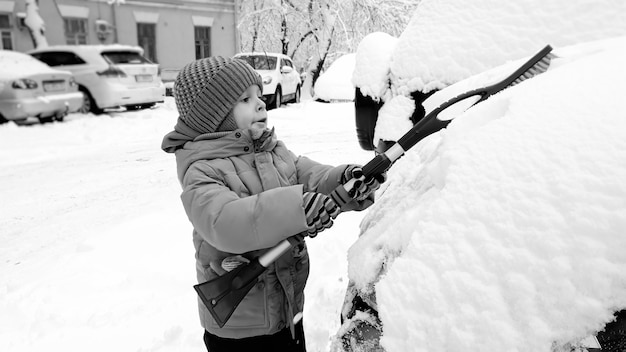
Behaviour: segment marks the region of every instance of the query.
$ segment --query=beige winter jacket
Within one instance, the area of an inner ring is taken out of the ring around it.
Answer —
[[[224,257],[241,254],[249,259],[258,256],[284,239],[304,231],[307,227],[303,206],[303,191],[313,191],[328,194],[339,185],[346,165],[335,167],[320,164],[302,156],[296,157],[273,133],[262,142],[253,141],[249,130],[237,130],[227,134],[217,133],[198,136],[191,141],[183,134],[173,131],[164,138],[163,147],[164,151],[175,152],[179,178],[183,188],[181,198],[188,217],[193,225],[193,241],[196,252],[197,279],[201,283],[215,278],[218,274],[211,266],[219,266]],[[303,242],[271,265],[237,308],[231,318],[223,328],[219,328],[203,303],[199,301],[201,324],[206,330],[215,335],[227,338],[241,338],[275,333],[286,327],[292,327],[293,316],[303,310],[304,298],[303,292],[309,271],[309,261],[306,247]],[[360,207],[354,204],[355,211]]]

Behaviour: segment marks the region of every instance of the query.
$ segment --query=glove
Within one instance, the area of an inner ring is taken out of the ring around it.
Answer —
[[[303,204],[308,228],[307,232],[310,237],[315,237],[320,232],[331,227],[333,224],[333,219],[335,219],[340,212],[339,208],[331,198],[321,193],[309,192],[305,192],[303,195]]]
[[[378,189],[380,188],[380,185],[386,181],[386,174],[382,172],[382,174],[371,176],[363,180],[357,180],[348,192],[349,196],[359,202],[360,202],[366,199]],[[342,178],[342,185],[352,179],[359,179],[364,175],[361,167],[357,165],[348,165],[344,171]]]

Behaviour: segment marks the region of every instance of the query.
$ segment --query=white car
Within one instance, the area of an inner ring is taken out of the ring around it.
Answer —
[[[54,69],[28,55],[14,51],[0,50],[0,124],[9,121],[21,122],[30,117],[38,118],[42,122],[61,121],[68,113],[77,111],[82,105],[83,95],[78,91],[78,87],[70,72]]]
[[[165,94],[165,87],[162,82],[159,73],[159,65],[151,62],[143,56],[143,49],[139,47],[115,44],[116,45],[72,45],[52,46],[27,52],[32,56],[51,66],[72,72],[79,86],[79,90],[84,93],[84,102],[81,112],[102,113],[104,109],[115,108],[123,106],[130,110],[153,107],[157,102],[163,102]]]
[[[245,61],[253,67],[263,78],[263,96],[265,101],[269,108],[278,108],[285,102],[300,102],[301,86],[300,76],[289,56],[283,54],[273,53],[253,52],[236,54],[234,58],[241,59]]]

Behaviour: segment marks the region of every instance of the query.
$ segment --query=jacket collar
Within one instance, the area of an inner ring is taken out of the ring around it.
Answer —
[[[189,136],[175,130],[165,136],[162,146],[163,150],[170,153],[175,152],[177,163],[178,178],[181,182],[187,170],[195,161],[228,158],[258,152],[272,151],[277,144],[277,140],[274,130],[265,130],[260,138],[253,138],[253,132],[249,129],[239,129],[234,131],[209,133],[199,135],[192,139]]]

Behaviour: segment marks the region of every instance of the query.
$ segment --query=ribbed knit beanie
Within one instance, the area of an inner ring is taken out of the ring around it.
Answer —
[[[238,128],[231,112],[237,100],[248,88],[254,84],[258,85],[262,92],[263,86],[261,76],[249,65],[243,60],[215,56],[194,61],[183,67],[177,76],[174,85],[174,96],[180,119],[193,129],[202,134],[220,131],[230,131]]]

